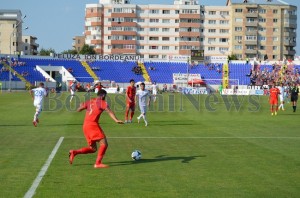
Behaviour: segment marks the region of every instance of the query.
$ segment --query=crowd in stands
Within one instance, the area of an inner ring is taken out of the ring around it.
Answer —
[[[254,85],[258,86],[269,85],[273,82],[288,84],[292,83],[293,82],[300,83],[300,73],[299,69],[292,64],[276,63],[275,62],[272,66],[268,67],[263,65],[259,65],[253,69],[251,69],[249,74],[247,76],[251,77],[250,78],[250,85]]]
[[[133,72],[138,75],[142,75],[143,74],[142,69],[138,64],[136,67],[135,65],[132,69]]]
[[[218,63],[205,63],[204,66],[207,67],[208,70],[214,70],[218,73],[221,73],[222,71],[222,64]]]

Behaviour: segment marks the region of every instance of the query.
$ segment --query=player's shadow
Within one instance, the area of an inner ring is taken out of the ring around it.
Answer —
[[[110,162],[109,165],[112,166],[119,166],[128,165],[137,164],[150,163],[157,162],[170,161],[174,161],[172,160],[178,161],[182,163],[188,163],[193,160],[200,157],[206,157],[206,155],[190,156],[184,157],[186,156],[171,156],[161,155],[159,156],[154,157],[156,158],[147,159],[143,159],[136,161],[131,160],[129,161]]]

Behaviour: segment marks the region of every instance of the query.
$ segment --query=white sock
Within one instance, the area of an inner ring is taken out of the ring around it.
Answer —
[[[36,112],[34,116],[34,121],[36,121],[38,117],[39,113],[40,112]]]
[[[143,119],[144,119],[145,123],[147,123],[146,116],[147,115],[142,115]]]
[[[73,98],[73,96],[72,94],[70,101],[71,102]]]

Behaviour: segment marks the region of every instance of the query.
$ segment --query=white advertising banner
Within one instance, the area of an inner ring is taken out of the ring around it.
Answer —
[[[188,81],[196,80],[197,78],[197,80],[201,79],[201,75],[199,74],[195,74],[179,73],[173,73],[173,82],[174,84],[181,83],[187,83],[187,79],[188,77]]]

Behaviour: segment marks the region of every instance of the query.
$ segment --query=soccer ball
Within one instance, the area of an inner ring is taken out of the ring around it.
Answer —
[[[132,159],[136,161],[141,159],[142,155],[140,151],[138,150],[134,150],[136,151],[133,151],[131,155]]]

